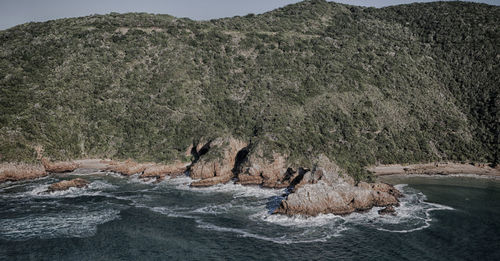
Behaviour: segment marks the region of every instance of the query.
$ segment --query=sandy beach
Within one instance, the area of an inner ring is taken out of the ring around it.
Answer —
[[[377,176],[398,175],[458,175],[456,174],[465,175],[489,176],[491,177],[500,178],[500,171],[499,167],[493,168],[485,163],[465,163],[467,164],[448,162],[443,162],[441,163],[411,164],[406,165],[400,164],[377,165],[368,167],[367,170],[373,173]]]

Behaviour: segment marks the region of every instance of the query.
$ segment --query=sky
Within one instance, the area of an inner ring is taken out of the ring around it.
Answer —
[[[142,12],[162,14],[169,14],[178,17],[186,17],[197,20],[206,20],[215,18],[228,17],[253,13],[257,14],[272,10],[292,3],[299,2],[299,0],[134,0],[15,0],[0,0],[0,30],[6,29],[16,25],[28,22],[38,22],[61,18],[84,16],[95,14],[106,14],[112,12],[124,13],[129,12]],[[392,5],[412,3],[417,1],[405,0],[335,0],[335,2],[365,6],[382,7]],[[471,0],[471,2],[480,2],[495,5],[500,5],[500,0]],[[419,2],[430,2],[430,0],[416,0]]]

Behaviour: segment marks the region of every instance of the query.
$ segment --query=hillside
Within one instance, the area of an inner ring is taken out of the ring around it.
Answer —
[[[206,21],[195,21],[168,16],[138,13],[99,15],[20,25],[0,33],[0,162],[32,162],[36,160],[35,146],[43,147],[45,154],[54,159],[71,159],[97,157],[163,162],[186,160],[185,151],[191,144],[231,135],[250,144],[249,155],[259,150],[268,156],[275,152],[285,155],[290,166],[310,166],[313,157],[323,153],[357,178],[365,178],[364,166],[376,163],[411,163],[443,160],[499,163],[500,85],[500,7],[462,2],[444,2],[404,5],[378,9],[352,6],[317,0],[301,2],[263,14]]]

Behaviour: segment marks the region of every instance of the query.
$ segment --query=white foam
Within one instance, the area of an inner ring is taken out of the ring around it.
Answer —
[[[10,219],[0,219],[0,238],[11,240],[25,240],[33,238],[40,238],[45,239],[63,237],[89,237],[94,235],[97,229],[97,225],[105,223],[118,218],[120,210],[108,209],[85,211],[62,212],[42,215],[30,215],[18,218]]]
[[[425,229],[426,228],[430,227],[432,221],[431,212],[439,210],[453,210],[453,208],[438,204],[426,202],[426,196],[420,192],[408,187],[407,184],[401,184],[394,186],[405,195],[400,200],[400,206],[396,207],[395,208],[397,215],[379,215],[378,210],[383,209],[376,207],[364,213],[353,213],[342,218],[349,223],[371,227],[381,231],[397,233],[407,233]]]
[[[192,179],[186,176],[180,176],[176,177],[167,177],[162,181],[157,184],[160,186],[164,186],[173,187],[177,189],[184,190],[190,190],[189,184],[193,181]]]
[[[263,198],[267,198],[284,194],[284,190],[280,190],[274,189],[264,188],[257,186],[250,186],[238,184],[231,182],[224,184],[218,184],[213,186],[207,187],[197,188],[189,187],[189,183],[193,181],[190,178],[187,184],[184,182],[180,184],[176,187],[179,189],[187,190],[204,193],[229,193],[233,195],[233,198],[244,198],[248,197]]]
[[[215,215],[227,213],[233,206],[231,203],[227,203],[218,205],[215,204],[211,204],[207,206],[196,209],[190,212],[194,213],[207,214]]]
[[[320,214],[314,217],[299,215],[290,216],[278,214],[270,214],[266,211],[262,211],[250,216],[250,219],[257,221],[259,220],[282,226],[289,227],[297,227],[301,228],[314,227],[318,227],[328,225],[336,225],[340,226],[344,223],[342,217],[332,214]]]
[[[165,207],[146,207],[149,209],[154,212],[162,214],[170,217],[185,218],[193,219],[196,217],[189,215],[183,214],[178,212],[179,210],[172,209]]]
[[[310,228],[327,229],[337,234],[354,226],[364,226],[373,228],[378,230],[397,233],[407,233],[424,229],[429,227],[433,221],[431,211],[448,210],[453,210],[453,208],[438,204],[426,202],[425,195],[409,187],[405,184],[396,185],[397,189],[403,192],[405,196],[401,199],[400,206],[396,208],[397,216],[389,215],[381,215],[377,213],[382,207],[375,207],[368,211],[360,213],[356,212],[346,216],[341,216],[330,214],[323,214],[313,217],[299,215],[291,216],[275,214],[269,214],[267,210],[263,210],[253,214],[249,217],[252,221],[259,222],[259,221],[291,228]]]
[[[145,179],[139,178],[140,174],[133,174],[135,175],[131,175],[128,180],[128,183],[132,183],[149,184],[153,184],[154,181],[155,183],[155,179]]]
[[[123,179],[128,178],[128,177],[119,173],[113,172],[111,172],[107,171],[109,172],[104,172],[105,177],[106,176],[110,176],[111,177]]]
[[[222,232],[226,232],[233,233],[237,234],[242,237],[246,237],[258,239],[275,243],[282,244],[310,243],[315,242],[326,242],[330,238],[334,236],[338,236],[340,234],[321,235],[323,236],[306,239],[308,237],[304,237],[304,233],[297,234],[293,236],[286,234],[281,235],[274,237],[250,232],[244,229],[225,227],[218,226],[216,225],[199,220],[195,220],[197,221],[199,229],[200,228]]]
[[[88,189],[93,190],[100,190],[98,191],[107,190],[114,190],[120,187],[117,186],[112,184],[110,184],[104,181],[98,180],[92,182],[88,185]]]
[[[93,181],[85,187],[80,188],[72,187],[66,190],[48,192],[49,184],[36,184],[25,187],[29,190],[24,192],[10,193],[4,196],[17,198],[21,197],[25,197],[60,198],[67,198],[85,196],[92,196],[103,195],[103,191],[108,190],[113,190],[119,187],[103,181]]]

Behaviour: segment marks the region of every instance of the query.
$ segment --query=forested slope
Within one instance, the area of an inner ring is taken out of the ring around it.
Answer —
[[[439,160],[497,162],[499,157],[500,7],[462,2],[442,2],[396,6],[379,9],[352,6],[322,1],[305,1],[262,14],[205,21],[195,21],[168,16],[138,13],[99,15],[20,25],[0,32],[0,161],[35,161],[34,147],[39,146],[53,159],[70,159],[92,157],[132,158],[142,161],[170,161],[184,158],[185,149],[194,142],[230,135],[263,149],[269,154],[274,151],[287,155],[290,165],[309,165],[312,157],[323,153],[357,177],[364,175],[361,167],[376,163],[426,162]]]

